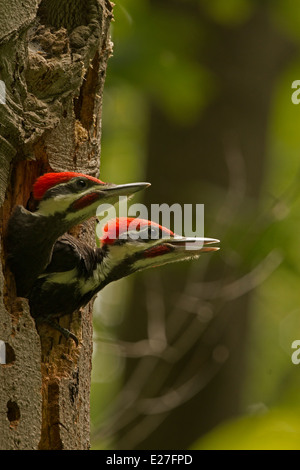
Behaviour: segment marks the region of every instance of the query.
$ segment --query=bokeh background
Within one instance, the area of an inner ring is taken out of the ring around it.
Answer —
[[[300,365],[292,363],[293,341],[300,339],[300,253],[299,246],[300,106],[292,102],[292,83],[300,78],[300,11],[294,0],[116,0],[112,33],[115,53],[109,62],[104,99],[101,177],[115,182],[150,181],[153,186],[138,199],[149,207],[151,203],[203,203],[205,207],[205,236],[221,239],[221,251],[204,255],[198,261],[175,264],[139,273],[110,285],[102,291],[95,302],[92,401],[92,436],[94,449],[300,449]]]

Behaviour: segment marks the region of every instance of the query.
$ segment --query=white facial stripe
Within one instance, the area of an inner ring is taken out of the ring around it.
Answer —
[[[93,276],[86,281],[82,279],[80,286],[80,291],[84,294],[94,289],[97,289],[100,284],[108,277],[113,268],[120,264],[124,259],[137,251],[137,247],[132,243],[130,247],[128,243],[116,247],[110,246],[107,256],[105,256],[101,265],[97,266],[93,272]]]
[[[103,258],[103,262],[93,271],[93,277],[86,282],[82,282],[81,287],[83,292],[85,293],[93,289],[98,287],[100,283],[104,281],[115,267],[121,264],[124,259],[132,255],[139,250],[136,244],[130,242],[123,245],[114,246],[110,245],[107,255]]]
[[[108,254],[104,259],[101,267],[105,278],[107,277],[114,267],[122,263],[123,260],[137,252],[141,250],[141,246],[138,246],[134,243],[127,242],[122,245],[114,246],[110,244]]]
[[[99,186],[95,184],[95,186],[87,188],[86,190],[79,193],[69,193],[56,195],[52,197],[45,200],[40,200],[38,212],[43,215],[53,215],[57,212],[65,212],[70,206],[74,202],[80,198],[91,193],[91,192],[99,190]],[[99,205],[99,201],[95,201],[94,206],[92,212],[96,213],[96,209]],[[74,218],[74,214],[70,213],[72,214],[68,214],[68,218]],[[61,187],[65,186],[68,184],[66,183],[58,185]]]
[[[117,266],[121,264],[123,260],[131,256],[148,248],[150,244],[144,243],[129,242],[116,246],[110,245],[108,253],[104,258],[100,268],[98,268],[98,272],[94,271],[93,281],[97,286],[97,282],[102,281],[107,278],[113,269]],[[201,253],[193,253],[186,251],[175,251],[170,252],[170,257],[167,253],[156,257],[145,257],[134,262],[133,266],[134,270],[142,270],[151,267],[192,259],[197,259]]]
[[[41,201],[39,205],[38,212],[42,214],[43,215],[53,215],[58,212],[65,212],[72,202],[76,200],[77,199],[77,195],[75,194],[71,194],[67,196],[65,195],[59,195],[53,198],[46,199],[45,201]]]
[[[68,222],[70,221],[74,221],[74,219],[83,220],[93,216],[96,216],[97,207],[99,206],[99,202],[98,200],[94,202],[83,208],[78,210],[75,212],[71,212],[67,213],[65,220]]]
[[[164,253],[163,255],[159,255],[155,257],[146,257],[136,261],[134,265],[135,270],[142,270],[151,267],[160,266],[173,263],[187,260],[196,259],[200,256],[201,253],[197,254],[198,253],[188,253],[188,251],[173,251],[168,253]]]

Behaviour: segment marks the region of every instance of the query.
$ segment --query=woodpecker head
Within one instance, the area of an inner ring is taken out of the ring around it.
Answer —
[[[38,178],[33,187],[33,194],[34,198],[38,203],[37,213],[48,216],[60,214],[69,221],[73,221],[74,219],[83,220],[95,214],[98,205],[103,202],[114,205],[119,201],[119,196],[131,196],[136,192],[149,186],[151,183],[134,183],[118,185],[109,183],[105,183],[94,177],[83,174],[72,172],[63,172],[61,173],[48,173]]]
[[[192,259],[196,259],[204,252],[212,252],[220,249],[214,246],[208,246],[219,242],[219,240],[210,238],[202,238],[184,237],[178,236],[168,229],[154,222],[148,220],[135,218],[117,218],[109,221],[103,229],[103,233],[100,239],[102,250],[105,254],[102,268],[105,275],[109,278],[119,278],[137,271],[143,270],[150,267],[154,267],[174,262]]]

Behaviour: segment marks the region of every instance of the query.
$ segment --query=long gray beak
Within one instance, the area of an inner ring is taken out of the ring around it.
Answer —
[[[73,210],[77,210],[82,209],[89,206],[93,210],[95,204],[98,202],[99,205],[104,204],[116,205],[119,201],[119,196],[126,196],[130,197],[135,193],[150,186],[150,183],[143,182],[139,183],[133,183],[118,185],[107,183],[101,183],[94,185],[90,188],[77,200],[73,204]],[[107,210],[107,207],[104,208]]]
[[[173,237],[175,238],[166,239],[163,241],[178,250],[186,250],[191,251],[196,253],[200,251],[201,252],[207,252],[216,251],[220,249],[219,247],[207,246],[208,245],[216,243],[220,243],[220,240],[212,238],[190,237]]]
[[[101,188],[101,191],[105,192],[106,195],[107,193],[107,197],[122,196],[129,196],[141,190],[145,189],[150,186],[151,186],[151,184],[147,182],[136,182],[138,183],[133,183],[117,185],[113,184],[109,185],[106,187]]]

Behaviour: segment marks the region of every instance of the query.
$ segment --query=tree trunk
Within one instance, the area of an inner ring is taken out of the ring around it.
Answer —
[[[2,241],[8,219],[15,204],[27,205],[34,180],[41,174],[48,171],[77,171],[98,176],[100,163],[101,113],[102,94],[107,62],[111,52],[111,43],[109,39],[109,26],[112,15],[112,6],[108,0],[25,0],[2,0],[0,7],[0,78],[5,87],[5,104],[0,104],[0,194],[1,216],[0,236]],[[1,242],[0,301],[0,346],[5,347],[5,364],[0,364],[0,449],[89,449],[89,399],[92,347],[92,305],[63,319],[63,326],[72,329],[81,341],[78,347],[44,325],[37,333],[26,299],[16,298],[14,281],[5,264],[5,254]],[[86,223],[74,230],[72,234],[94,244],[93,223]]]

